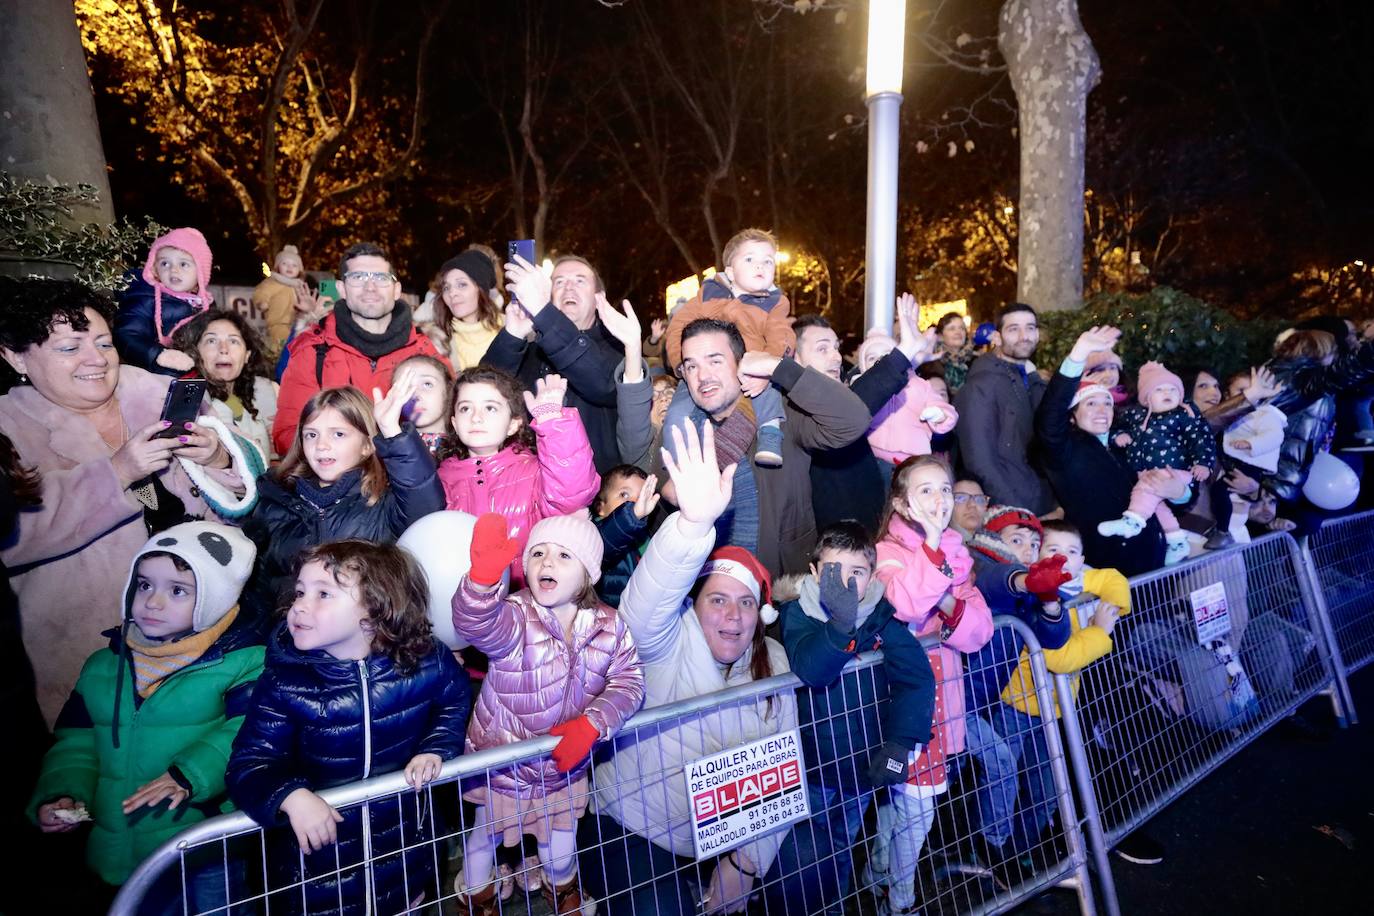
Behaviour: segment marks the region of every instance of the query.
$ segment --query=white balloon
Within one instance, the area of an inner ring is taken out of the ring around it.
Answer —
[[[1317,507],[1328,510],[1340,510],[1352,504],[1360,492],[1360,479],[1349,465],[1329,453],[1323,452],[1315,456],[1302,490],[1307,499]]]
[[[424,516],[409,527],[396,542],[413,556],[426,574],[429,587],[429,616],[435,637],[451,649],[461,649],[470,644],[457,634],[453,625],[451,603],[461,579],[468,571],[470,564],[470,548],[476,517],[468,513],[457,511],[441,511]]]

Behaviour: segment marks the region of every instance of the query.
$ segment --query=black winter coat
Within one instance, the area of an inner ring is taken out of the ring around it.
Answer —
[[[867,620],[846,638],[828,623],[808,614],[799,598],[780,608],[782,637],[792,671],[808,686],[797,690],[798,715],[809,781],[852,797],[872,788],[866,774],[870,759],[883,741],[895,741],[910,750],[931,740],[936,685],[927,653],[907,626],[894,618],[895,609],[885,598],[879,600]],[[841,672],[855,655],[877,649],[883,651],[883,664],[856,672]]]
[[[638,563],[641,551],[649,536],[649,520],[635,517],[633,502],[625,502],[608,516],[596,520],[595,524],[601,537],[603,548],[602,572],[595,589],[602,601],[614,608],[618,608],[621,596]]]
[[[1128,577],[1159,568],[1163,564],[1166,542],[1158,521],[1151,515],[1144,530],[1132,539],[1099,535],[1097,524],[1120,517],[1128,507],[1137,476],[1120,450],[1110,449],[1095,436],[1073,425],[1069,406],[1080,380],[1057,371],[1051,379],[1036,414],[1036,432],[1041,462],[1068,521],[1079,527],[1087,562],[1097,568],[1115,568]]]
[[[550,303],[534,317],[535,338],[532,343],[516,337],[503,329],[494,338],[481,362],[516,375],[529,390],[534,391],[538,380],[551,373],[561,374],[568,382],[566,405],[577,409],[587,433],[597,472],[604,475],[621,461],[616,431],[617,403],[616,368],[624,359],[623,348],[597,319],[587,331],[581,331],[557,308]]]
[[[875,535],[886,498],[889,476],[882,473],[865,436],[841,448],[815,451],[812,456],[811,475],[813,502],[817,529],[821,530],[833,523],[848,519],[859,521],[871,533]],[[876,415],[894,395],[898,394],[906,385],[911,364],[904,354],[895,348],[851,384],[850,388],[863,401],[871,416]]]
[[[156,312],[155,289],[140,275],[134,275],[128,287],[119,295],[119,308],[114,318],[112,330],[117,350],[124,365],[132,365],[154,373],[180,377],[180,371],[158,365],[155,361],[164,348],[159,339],[159,333],[169,332],[180,322],[204,310],[195,308],[189,303],[166,292],[161,296],[162,316],[162,328],[156,328]]]
[[[974,360],[964,384],[953,398],[959,418],[955,431],[958,437],[960,458],[967,473],[978,481],[993,502],[1025,508],[1040,516],[1054,509],[1054,499],[1046,480],[1032,463],[1036,412],[1046,392],[1046,385],[1034,371],[1029,372],[991,352]]]
[[[375,437],[374,444],[388,475],[388,489],[376,504],[369,506],[361,488],[361,470],[349,471],[331,486],[322,489],[310,481],[281,482],[270,472],[258,478],[259,502],[242,529],[256,543],[258,554],[254,574],[245,593],[253,613],[269,613],[279,608],[294,581],[296,557],[302,549],[337,540],[355,537],[379,543],[393,543],[408,526],[423,516],[445,509],[445,496],[431,455],[414,427],[407,423],[400,434],[391,438]]]
[[[1286,388],[1268,402],[1288,415],[1288,422],[1276,472],[1264,478],[1264,485],[1280,499],[1294,501],[1298,499],[1316,453],[1321,449],[1336,420],[1337,402],[1334,396],[1368,384],[1374,377],[1374,344],[1365,343],[1325,366],[1312,359],[1275,360],[1267,365]]]
[[[299,652],[284,623],[273,633],[264,670],[252,694],[251,707],[235,741],[225,779],[232,802],[266,828],[289,824],[279,809],[283,800],[297,789],[321,790],[401,770],[417,754],[432,753],[447,761],[462,754],[471,699],[468,677],[448,650],[436,641],[414,672],[401,673],[386,655],[374,655],[363,661],[337,660],[323,651]],[[288,827],[271,833],[267,855],[272,866],[271,887],[282,888],[305,879],[306,910],[311,913],[365,913],[365,869],[348,869],[370,857],[376,903],[371,913],[396,914],[423,891],[430,901],[438,899],[430,825],[439,822],[438,814],[424,809],[430,794],[408,792],[369,803],[366,834],[361,805],[342,809],[337,846],[304,857],[305,875],[300,875],[294,835]],[[302,892],[298,886],[271,899],[272,908],[300,909]],[[404,843],[411,851],[397,856]]]

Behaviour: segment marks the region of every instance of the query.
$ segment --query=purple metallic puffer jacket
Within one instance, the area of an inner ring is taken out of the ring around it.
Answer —
[[[554,614],[538,605],[527,589],[505,598],[505,585],[486,595],[474,589],[465,575],[451,602],[455,630],[489,657],[489,668],[467,730],[466,746],[469,753],[544,735],[555,725],[585,714],[604,739],[611,737],[642,704],[644,697],[643,672],[631,632],[615,610],[604,604],[579,611],[574,619],[572,643],[567,642]],[[584,761],[568,773],[559,773],[549,758],[490,773],[490,788],[503,794],[535,797],[562,789],[585,774],[590,760]]]
[[[475,514],[498,513],[506,518],[510,537],[517,539],[522,549],[533,525],[546,516],[569,514],[589,506],[598,493],[601,482],[596,471],[587,434],[576,409],[565,407],[560,415],[531,423],[537,439],[537,455],[517,446],[509,446],[488,458],[448,458],[439,465],[438,475],[445,491],[446,508]],[[524,584],[519,553],[512,567],[513,583]]]

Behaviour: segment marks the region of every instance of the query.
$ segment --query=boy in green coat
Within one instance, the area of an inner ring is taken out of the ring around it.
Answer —
[[[134,559],[125,596],[123,627],[109,631],[110,645],[89,657],[55,727],[55,745],[48,751],[28,810],[43,832],[65,832],[91,820],[86,862],[104,882],[117,887],[162,842],[193,824],[229,808],[225,796],[225,768],[263,662],[264,649],[253,621],[240,618],[237,600],[254,564],[255,546],[240,530],[211,522],[189,522],[153,536]],[[193,894],[216,886],[222,903],[224,883],[223,862],[191,884]],[[180,913],[181,869],[174,869],[165,892],[174,896]]]

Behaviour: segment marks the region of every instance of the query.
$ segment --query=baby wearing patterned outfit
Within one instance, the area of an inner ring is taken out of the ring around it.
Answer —
[[[1113,426],[1111,442],[1125,451],[1126,459],[1139,476],[1131,494],[1130,505],[1120,519],[1103,522],[1097,527],[1100,535],[1132,538],[1144,530],[1147,518],[1154,514],[1167,538],[1165,565],[1173,565],[1188,557],[1189,543],[1168,503],[1186,503],[1190,497],[1192,480],[1203,481],[1209,477],[1217,459],[1213,433],[1197,408],[1185,400],[1182,380],[1159,362],[1150,361],[1141,366],[1138,376],[1138,403],[1122,409]]]

